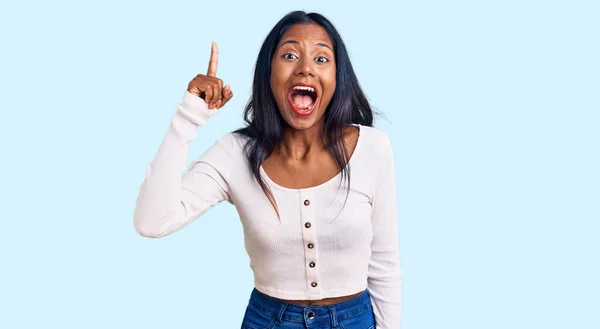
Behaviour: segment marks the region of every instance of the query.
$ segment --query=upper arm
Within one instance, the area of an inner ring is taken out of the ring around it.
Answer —
[[[230,196],[229,177],[235,160],[233,147],[234,147],[233,135],[229,134],[219,140],[206,151],[196,160],[192,162],[182,177],[181,192],[182,203],[188,204],[192,209],[190,209],[190,216],[199,216],[211,207],[225,200],[233,204],[233,202]]]
[[[391,142],[388,136],[384,135],[381,139],[380,147],[378,157],[376,175],[373,192],[372,201],[373,209],[372,218],[374,239],[373,244],[376,249],[379,246],[386,246],[390,247],[397,246],[398,217],[396,176],[394,156]]]
[[[232,202],[229,185],[229,175],[236,161],[233,136],[228,134],[209,147],[198,159],[193,161],[179,178],[167,176],[152,177],[145,182],[138,200],[138,206],[136,210],[136,228],[142,236],[157,238],[166,236],[180,229],[194,221],[210,209],[225,200]]]

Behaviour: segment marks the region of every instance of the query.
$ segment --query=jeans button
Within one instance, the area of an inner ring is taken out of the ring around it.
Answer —
[[[307,313],[308,317],[308,319],[312,319],[311,320],[315,318],[315,313],[311,311]]]

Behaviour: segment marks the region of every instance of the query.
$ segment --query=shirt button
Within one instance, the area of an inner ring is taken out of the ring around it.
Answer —
[[[308,243],[308,245],[307,245],[309,249],[313,249],[314,245],[312,243]]]
[[[310,201],[308,199],[304,201],[304,205],[306,206],[310,205]]]
[[[309,265],[311,268],[315,267],[315,263],[314,262],[310,262]]]
[[[311,226],[311,224],[312,223],[309,222],[305,223],[305,227],[308,228],[312,227]]]
[[[312,282],[311,285],[312,287],[316,287],[317,286],[317,282]]]

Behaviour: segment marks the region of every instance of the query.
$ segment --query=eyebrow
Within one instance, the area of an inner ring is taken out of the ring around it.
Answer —
[[[299,44],[299,42],[295,40],[288,40],[284,42],[280,45],[280,47],[284,45],[289,43],[292,44]],[[328,45],[323,43],[317,43],[316,45],[328,48],[329,49],[333,52],[334,52],[332,48]]]

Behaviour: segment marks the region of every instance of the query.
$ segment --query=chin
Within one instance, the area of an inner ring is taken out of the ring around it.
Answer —
[[[312,127],[316,124],[315,120],[309,119],[295,118],[291,118],[288,116],[289,117],[285,120],[288,126],[296,130],[303,130],[308,129]],[[294,116],[294,114],[291,115]]]
[[[319,109],[315,109],[313,113],[309,116],[300,116],[296,114],[291,108],[286,108],[283,110],[287,113],[283,117],[287,125],[291,128],[298,130],[305,130],[313,127],[320,124],[323,118],[321,117]]]

